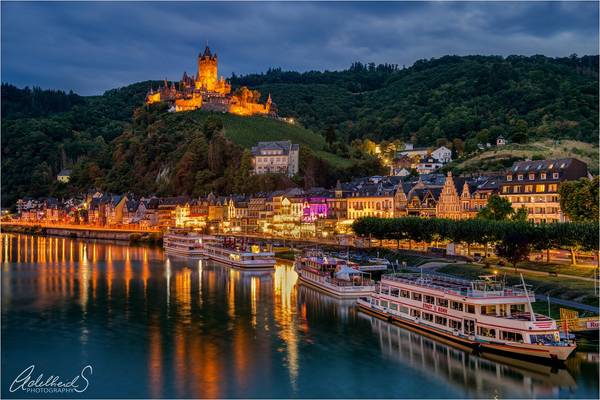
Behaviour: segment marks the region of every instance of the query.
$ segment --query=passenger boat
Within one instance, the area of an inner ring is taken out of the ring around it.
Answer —
[[[310,251],[300,256],[296,257],[295,264],[295,269],[298,274],[299,280],[308,285],[332,295],[344,298],[356,298],[360,296],[365,296],[375,291],[375,282],[364,275],[369,275],[357,269],[351,267],[346,260],[327,256],[317,251]]]
[[[163,240],[163,247],[167,253],[186,257],[197,258],[205,258],[203,246],[203,239],[206,235],[201,235],[191,232],[172,232],[164,235]]]
[[[246,239],[233,237],[216,237],[212,236],[205,240],[203,245],[204,251],[204,255],[213,260],[235,267],[247,269],[258,269],[273,268],[275,264],[275,254],[271,251],[262,248],[257,244],[249,244]]]
[[[263,249],[258,245],[254,244],[250,244],[244,239],[221,237],[200,234],[192,232],[178,232],[166,234],[163,239],[163,245],[167,253],[172,254],[195,258],[205,258],[214,260],[234,267],[248,269],[262,269],[275,267],[275,257],[273,252]]]
[[[495,276],[484,276],[477,280],[470,281],[433,273],[427,274],[398,274],[384,275],[375,292],[369,296],[360,297],[357,302],[361,311],[429,334],[441,336],[454,342],[480,350],[507,354],[513,357],[564,361],[577,347],[573,341],[561,339],[554,319],[533,312],[530,299],[535,298],[524,284],[510,287],[496,280]]]

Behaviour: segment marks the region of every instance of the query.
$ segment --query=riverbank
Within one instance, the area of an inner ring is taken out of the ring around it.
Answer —
[[[531,285],[536,295],[542,295],[569,301],[571,306],[566,308],[572,308],[575,304],[580,303],[585,306],[598,306],[598,297],[595,295],[593,282],[584,281],[580,279],[548,276],[542,276],[528,273],[528,271],[522,271],[528,285]],[[468,264],[450,264],[437,268],[437,272],[449,274],[468,279],[475,279],[480,276],[490,274],[493,270],[478,265]],[[520,284],[520,273],[504,269],[498,274],[505,279],[509,285]],[[589,307],[580,307],[584,310],[589,310]]]
[[[0,226],[2,233],[12,233],[51,236],[66,237],[76,239],[107,240],[133,244],[162,245],[162,233],[154,231],[129,230],[79,226],[52,226],[30,225],[10,224],[2,223]]]

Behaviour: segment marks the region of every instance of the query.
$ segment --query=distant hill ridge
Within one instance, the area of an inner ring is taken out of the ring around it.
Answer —
[[[224,137],[236,147],[237,162],[224,158],[239,169],[244,148],[249,148],[254,140],[292,140],[303,145],[306,162],[301,167],[302,179],[296,182],[261,182],[264,187],[294,184],[329,184],[337,179],[379,170],[372,159],[347,146],[355,138],[396,139],[429,147],[441,141],[460,140],[467,151],[502,134],[512,142],[524,142],[546,138],[559,138],[595,142],[598,136],[598,56],[555,58],[544,57],[448,56],[437,59],[419,61],[409,68],[401,68],[396,65],[354,64],[348,70],[298,73],[271,69],[265,73],[230,77],[233,87],[245,85],[271,95],[281,115],[294,117],[301,125],[291,125],[266,119],[216,116],[224,126]],[[140,82],[96,96],[85,97],[59,91],[19,89],[7,84],[2,84],[2,204],[6,206],[22,195],[55,195],[92,185],[121,190],[148,184],[147,190],[159,190],[167,194],[188,190],[204,191],[210,189],[231,190],[243,187],[228,181],[236,179],[225,172],[227,165],[212,165],[211,173],[176,178],[176,158],[185,155],[185,147],[194,143],[200,152],[207,150],[198,135],[203,136],[207,146],[223,139],[213,136],[210,125],[217,123],[207,113],[192,112],[174,116],[159,108],[142,107],[148,87],[159,82]],[[64,188],[54,182],[56,175],[64,166],[73,167],[75,178],[71,187]],[[137,158],[149,160],[147,164],[137,164],[130,158],[141,145]],[[336,132],[327,144],[324,137],[328,129]],[[187,161],[204,163],[188,152]],[[163,160],[164,166],[155,166],[151,160]]]

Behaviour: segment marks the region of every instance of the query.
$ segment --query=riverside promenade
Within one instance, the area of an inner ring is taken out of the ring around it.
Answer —
[[[141,229],[129,228],[107,227],[102,227],[86,225],[35,224],[16,222],[2,222],[0,225],[2,232],[32,233],[27,231],[21,231],[21,229],[26,230],[27,228],[34,229],[40,228],[40,233],[53,236],[58,236],[74,238],[112,240],[131,242],[132,236],[143,236],[152,234],[162,237],[162,233],[157,229]]]

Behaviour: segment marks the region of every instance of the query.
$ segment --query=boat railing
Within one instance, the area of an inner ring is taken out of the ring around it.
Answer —
[[[488,291],[474,290],[470,288],[470,281],[449,276],[444,274],[434,273],[429,273],[421,275],[414,273],[397,273],[395,274],[387,274],[382,277],[382,280],[388,280],[432,289],[446,293],[468,297],[482,298],[489,297],[501,297],[524,296],[526,291],[510,287],[499,291]],[[451,288],[432,282],[436,278],[451,284],[461,285],[461,287]],[[528,291],[530,298],[534,295],[532,291]]]
[[[366,286],[375,286],[375,281],[370,279],[364,279],[357,281],[350,281],[339,279],[329,277],[325,277],[324,280],[326,282],[339,287],[350,288],[355,287],[360,289]]]

